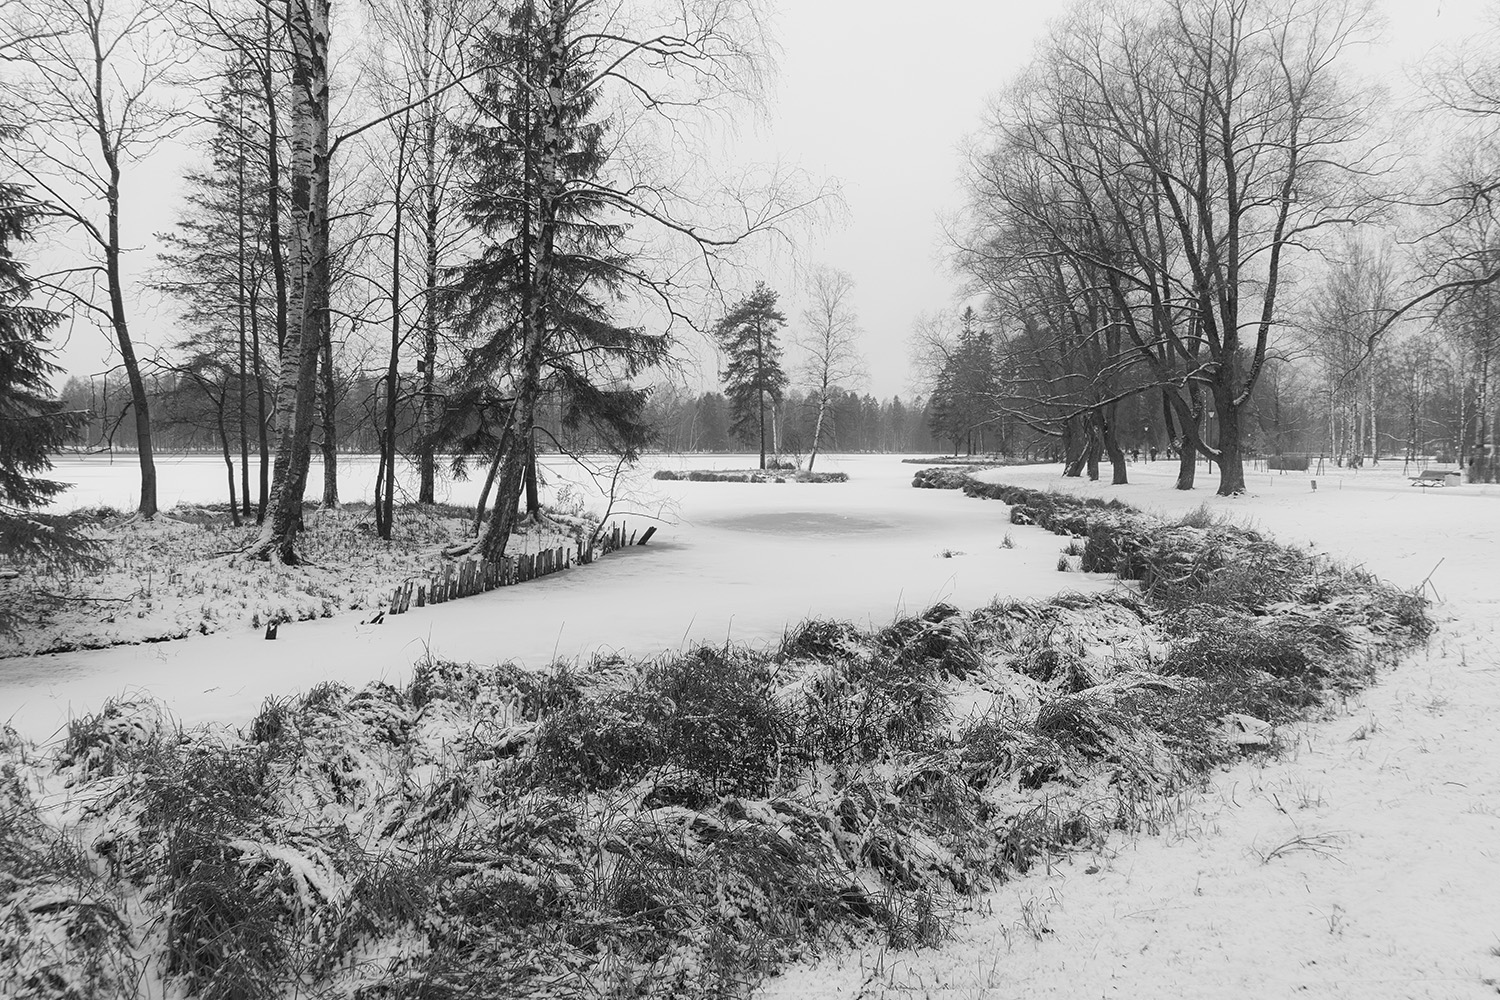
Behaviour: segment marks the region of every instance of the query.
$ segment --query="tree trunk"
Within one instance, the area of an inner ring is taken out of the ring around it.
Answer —
[[[759,408],[758,412],[759,420],[759,468],[763,471],[766,467],[766,393],[762,390],[757,390]]]
[[[1068,478],[1081,478],[1088,456],[1089,440],[1080,427],[1078,418],[1070,417],[1065,421],[1063,438],[1064,450],[1064,466],[1063,477]]]
[[[217,411],[217,424],[223,457],[226,467],[228,494],[228,502],[233,526],[238,527],[241,521],[236,493],[235,474],[235,465],[232,453],[229,435],[224,421],[224,400],[221,398]]]
[[[502,437],[500,474],[492,511],[474,547],[487,559],[496,560],[503,556],[517,519],[518,508],[525,482],[530,449],[529,443],[534,433],[536,405],[539,396],[541,339],[534,335],[528,338],[532,349],[526,352],[517,387],[517,399]]]
[[[1110,405],[1108,414],[1096,410],[1096,418],[1103,448],[1109,459],[1112,467],[1112,485],[1126,485],[1128,481],[1127,467],[1124,453],[1118,442],[1114,433],[1113,412],[1116,406]]]
[[[336,395],[331,336],[331,316],[325,309],[323,328],[321,332],[321,393],[322,453],[324,470],[322,504],[326,508],[337,508],[339,504],[337,457]]]
[[[106,193],[107,232],[104,250],[111,323],[131,392],[141,479],[138,513],[144,519],[152,519],[158,512],[157,484],[148,396],[128,326],[120,264],[121,251],[119,170],[115,148],[110,141],[108,131],[98,136],[109,177]],[[101,121],[104,112],[100,104]]]
[[[430,108],[426,110],[423,141],[426,194],[424,227],[426,240],[425,290],[419,439],[418,446],[419,482],[418,503],[433,504],[435,493],[435,451],[431,436],[437,421],[435,386],[435,369],[438,335],[438,268],[439,216],[436,158],[438,141],[436,110]],[[424,17],[430,27],[433,4],[428,0],[423,6]]]
[[[246,148],[243,114],[244,103],[243,90],[238,90],[237,106],[239,113],[236,136],[236,205],[237,209],[236,250],[238,361],[238,403],[237,407],[241,484],[240,494],[244,516],[251,515],[247,399],[249,368],[247,355],[248,347],[248,303],[245,170],[246,162]]]
[[[385,383],[385,402],[382,441],[381,464],[384,477],[379,481],[376,499],[377,509],[377,532],[382,539],[390,540],[392,536],[396,458],[397,401],[399,392],[399,354],[401,335],[400,283],[402,243],[402,158],[406,145],[402,141],[398,148],[394,197],[390,291],[391,322],[390,345]]]
[[[1190,402],[1185,402],[1180,395],[1169,389],[1163,389],[1163,412],[1167,442],[1178,446],[1179,469],[1173,488],[1184,492],[1195,488],[1196,460],[1199,450],[1196,431],[1197,411],[1195,394],[1189,389]]]
[[[1243,456],[1240,429],[1241,413],[1225,393],[1216,393],[1216,402],[1218,406],[1219,434],[1218,460],[1220,468],[1220,481],[1217,495],[1224,496],[1240,495],[1246,492],[1243,465]]]
[[[490,464],[489,470],[476,505],[473,526],[473,533],[477,536],[487,508],[489,496],[493,487],[504,456],[506,452],[506,441],[502,436],[502,440]]]
[[[256,524],[263,524],[266,514],[269,495],[270,450],[268,436],[269,432],[266,409],[266,397],[257,307],[258,299],[253,299],[250,313],[252,356],[252,365],[256,390],[259,461],[258,472],[258,495],[256,511]]]
[[[825,385],[819,396],[819,402],[815,425],[815,429],[807,469],[809,473],[813,472],[815,462],[818,452],[828,399],[828,391]]]
[[[566,12],[561,4],[552,7],[542,73],[547,104],[540,154],[537,165],[535,231],[521,233],[524,252],[521,304],[522,344],[514,413],[508,429],[512,436],[502,468],[493,511],[475,546],[488,559],[499,559],[504,553],[516,519],[517,509],[529,472],[534,480],[534,446],[537,408],[542,395],[542,362],[547,343],[553,280],[553,256],[559,208],[563,120]]]
[[[294,254],[287,335],[281,354],[281,379],[276,396],[278,441],[268,513],[254,557],[296,564],[295,541],[300,528],[317,400],[317,374],[323,327],[328,308],[327,261],[328,135],[328,9],[326,0],[290,0],[289,18],[293,48],[293,156],[291,202],[293,220]]]
[[[275,295],[275,328],[278,356],[283,349],[288,332],[289,310],[288,272],[282,238],[280,192],[281,185],[279,116],[273,70],[273,59],[279,50],[273,38],[271,15],[272,2],[263,3],[264,49],[262,53],[262,88],[266,114],[267,220],[267,241],[270,254]],[[265,510],[263,501],[260,515],[263,521]]]
[[[158,513],[157,485],[148,397],[124,315],[123,299],[116,284],[119,272],[117,254],[108,254],[116,259],[111,269],[117,277],[111,283],[110,298],[118,301],[115,323],[115,332],[129,383],[137,437],[138,459],[141,475],[141,493],[137,510],[141,517],[150,520]]]

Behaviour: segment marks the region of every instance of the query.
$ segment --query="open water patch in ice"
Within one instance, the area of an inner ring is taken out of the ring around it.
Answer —
[[[896,527],[891,522],[868,517],[825,511],[767,511],[722,518],[708,522],[715,526],[728,529],[782,535],[842,535],[876,531]]]

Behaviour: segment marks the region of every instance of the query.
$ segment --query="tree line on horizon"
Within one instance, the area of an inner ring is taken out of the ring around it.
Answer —
[[[1500,253],[1493,194],[1500,185],[1500,156],[1489,134],[1500,112],[1492,38],[1476,35],[1459,52],[1431,54],[1418,71],[1415,108],[1394,108],[1386,89],[1359,76],[1350,56],[1380,36],[1379,11],[1368,0],[1083,0],[1050,24],[1028,62],[992,100],[966,151],[967,204],[949,229],[951,263],[964,279],[975,311],[927,323],[914,338],[931,396],[950,390],[957,424],[994,439],[1005,421],[1023,438],[1048,437],[1062,446],[1069,476],[1107,465],[1116,484],[1126,482],[1129,450],[1156,446],[1179,455],[1178,488],[1192,489],[1200,459],[1217,467],[1219,494],[1243,492],[1246,457],[1301,452],[1344,461],[1438,454],[1477,481],[1495,480],[1496,367],[1500,357]]]
[[[768,245],[826,217],[837,192],[785,168],[707,171],[714,123],[761,104],[774,50],[755,0],[690,0],[670,5],[594,0],[524,0],[497,6],[466,0],[375,1],[336,11],[320,0],[0,0],[0,51],[10,76],[0,106],[0,160],[12,217],[0,305],[33,350],[70,320],[105,331],[119,360],[113,375],[88,383],[93,419],[79,432],[133,445],[141,475],[139,516],[157,513],[153,451],[162,443],[209,439],[222,455],[231,505],[263,527],[248,557],[294,563],[310,463],[322,459],[325,504],[338,502],[338,449],[355,445],[378,453],[377,525],[389,537],[398,461],[416,463],[418,502],[430,502],[440,465],[484,476],[494,500],[471,551],[498,555],[515,526],[541,518],[536,454],[585,445],[632,457],[664,435],[693,438],[713,402],[668,406],[689,335],[715,346],[730,438],[766,457],[799,442],[809,454],[884,435],[970,453],[1060,457],[1067,473],[1127,478],[1128,457],[1155,448],[1178,457],[1178,487],[1193,488],[1199,458],[1214,463],[1220,494],[1242,492],[1248,455],[1315,451],[1338,460],[1443,454],[1481,481],[1494,478],[1499,253],[1492,204],[1500,169],[1485,127],[1500,111],[1483,40],[1422,70],[1423,120],[1450,131],[1417,149],[1418,129],[1350,68],[1349,53],[1378,37],[1378,12],[1365,0],[1078,0],[1058,18],[989,106],[965,153],[966,204],[947,227],[950,259],[972,308],[918,326],[912,341],[921,430],[876,433],[862,396],[862,359],[847,274],[814,267],[786,364],[776,292],[753,282]],[[174,219],[146,276],[134,272],[124,224],[152,155],[166,148],[194,150]],[[143,292],[167,302],[177,322],[169,343],[141,337]]]

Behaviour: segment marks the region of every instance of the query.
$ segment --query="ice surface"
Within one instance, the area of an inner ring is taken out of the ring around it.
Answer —
[[[972,609],[997,596],[1042,597],[1061,589],[1096,590],[1114,586],[1109,579],[1055,571],[1060,540],[1040,529],[1011,526],[1005,506],[970,500],[957,492],[912,489],[909,480],[918,467],[884,456],[820,457],[819,468],[851,474],[845,484],[758,484],[657,481],[637,476],[633,509],[662,510],[668,517],[647,546],[627,548],[598,562],[524,584],[361,625],[359,614],[282,625],[274,643],[246,630],[155,644],[0,660],[0,715],[28,737],[44,740],[69,718],[124,692],[159,697],[182,722],[249,720],[266,697],[289,695],[323,681],[403,680],[422,655],[490,663],[511,659],[540,668],[558,657],[587,657],[599,651],[648,655],[698,642],[775,641],[788,626],[808,616],[833,617],[878,626],[942,600]],[[196,502],[219,498],[221,466],[197,459],[163,464],[163,496]],[[114,478],[61,465],[60,476],[84,482],[77,504],[109,499],[127,506],[132,464],[116,462]],[[745,456],[654,460],[676,468],[745,467]],[[355,498],[372,478],[362,463],[349,462],[341,473],[344,498]],[[553,466],[553,484],[582,479],[576,470]],[[462,502],[479,484],[455,484],[452,498]],[[623,514],[632,531],[653,523],[636,514]],[[1016,548],[999,547],[1009,533]]]

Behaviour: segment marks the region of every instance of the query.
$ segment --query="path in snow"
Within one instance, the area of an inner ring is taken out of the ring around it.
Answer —
[[[985,479],[1121,499],[1144,509],[1178,515],[1201,504],[1251,521],[1287,543],[1308,542],[1402,585],[1417,586],[1442,559],[1431,580],[1446,601],[1433,609],[1441,629],[1429,644],[1328,721],[1298,727],[1290,751],[1275,761],[1242,764],[1216,775],[1206,790],[1169,805],[1160,837],[1115,837],[1098,856],[1067,859],[1047,873],[1019,878],[982,899],[944,947],[922,952],[857,952],[794,969],[765,986],[759,999],[886,997],[1000,998],[1177,997],[1479,998],[1500,993],[1500,635],[1500,487],[1416,490],[1387,468],[1321,478],[1315,494],[1306,475],[1251,475],[1248,497],[1216,498],[1209,487],[1185,495],[1170,489],[1174,465],[1132,466],[1133,485],[1118,487],[1060,479],[1054,467],[995,470]]]
[[[971,609],[999,595],[1045,598],[1059,590],[1058,539],[1040,529],[1011,527],[1000,512],[954,492],[911,489],[915,467],[889,457],[819,458],[819,468],[851,474],[847,484],[640,483],[643,498],[675,514],[646,547],[631,547],[586,567],[362,626],[369,612],[283,625],[274,643],[253,632],[222,633],[165,643],[0,660],[0,717],[34,740],[50,737],[74,714],[95,709],[108,697],[137,692],[161,699],[181,721],[248,721],[266,697],[291,695],[325,679],[359,685],[376,678],[402,682],[422,655],[487,663],[513,659],[531,666],[609,651],[649,656],[696,641],[775,641],[787,626],[809,616],[836,617],[877,627],[943,599]],[[164,490],[181,500],[214,500],[220,487],[211,462],[193,460],[167,466]],[[128,479],[107,480],[97,469],[87,470],[81,503],[128,493]],[[669,460],[677,467],[745,467],[745,456]],[[1107,578],[1071,574],[1060,581],[1075,590],[1111,587]],[[354,463],[343,478],[345,497],[354,496],[362,467]],[[999,547],[1007,533],[1016,541],[1013,550]]]

